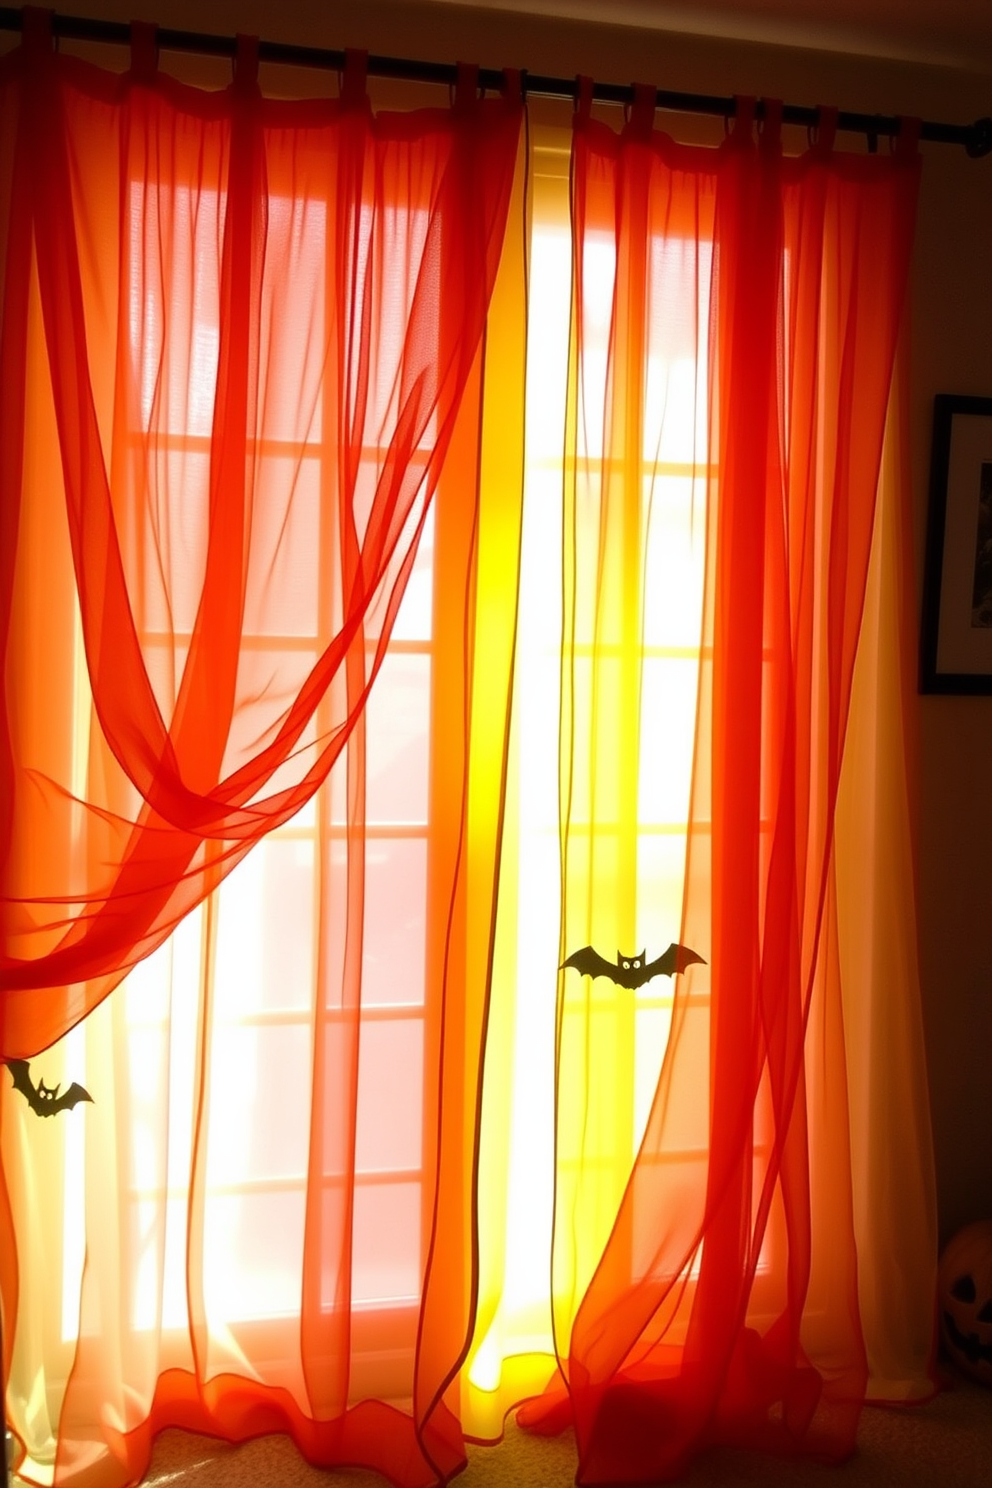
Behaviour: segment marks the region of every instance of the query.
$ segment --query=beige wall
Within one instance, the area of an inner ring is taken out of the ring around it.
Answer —
[[[190,29],[253,32],[267,38],[446,60],[469,60],[570,76],[580,71],[608,81],[644,80],[670,87],[726,94],[739,93],[962,122],[992,113],[992,73],[967,73],[767,46],[715,41],[445,7],[381,0],[292,0],[76,0],[58,9],[125,20],[136,16]],[[941,1237],[973,1218],[992,1214],[992,698],[927,697],[920,701],[920,924],[922,977],[938,1175]],[[913,475],[918,573],[922,564],[932,399],[937,391],[992,396],[992,156],[976,163],[954,148],[926,147],[913,285]],[[268,91],[327,89],[321,74],[297,72],[262,76]],[[224,81],[222,65],[191,61],[192,75],[204,81]],[[703,138],[722,126],[698,120],[682,129]],[[567,106],[541,104],[542,108],[568,122]],[[121,55],[108,49],[95,54],[113,66]]]

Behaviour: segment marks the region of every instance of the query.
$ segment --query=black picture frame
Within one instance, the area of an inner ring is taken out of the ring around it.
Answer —
[[[920,691],[926,693],[992,695],[992,398],[939,394],[934,399],[928,521],[925,557],[920,659]]]

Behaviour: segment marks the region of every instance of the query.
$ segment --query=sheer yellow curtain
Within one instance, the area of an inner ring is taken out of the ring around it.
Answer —
[[[916,851],[918,701],[914,639],[917,623],[912,547],[908,391],[908,334],[900,351],[890,404],[866,603],[838,803],[837,837],[830,893],[835,899],[851,1124],[851,1156],[860,1313],[868,1360],[868,1398],[884,1401],[917,1400],[933,1394],[934,1318],[937,1245],[936,1193],[917,954]]]
[[[554,1188],[554,990],[559,950],[558,746],[561,621],[562,440],[567,372],[570,301],[570,236],[568,224],[568,133],[532,127],[528,201],[526,439],[517,639],[490,1008],[483,1080],[478,1183],[479,1286],[474,1335],[460,1378],[466,1431],[485,1440],[499,1437],[505,1412],[523,1398],[544,1388],[555,1367],[549,1284]]]
[[[705,334],[710,254],[659,248],[649,271],[666,270],[668,303],[656,304],[626,371],[639,384],[644,356],[650,382],[637,425],[624,431],[626,458],[614,459],[610,400],[624,401],[610,368],[614,293],[625,294],[630,264],[619,264],[611,234],[592,235],[583,259],[584,324],[576,333],[569,195],[570,136],[547,128],[533,132],[525,499],[511,761],[497,926],[493,1003],[486,1057],[479,1192],[481,1285],[473,1349],[463,1375],[467,1429],[484,1437],[498,1436],[506,1409],[543,1389],[557,1371],[556,1348],[566,1355],[573,1319],[609,1236],[645,1125],[665,1049],[672,1011],[672,982],[660,977],[636,991],[558,971],[564,955],[592,942],[613,962],[616,953],[658,955],[679,936],[699,654],[705,544],[706,400]]]

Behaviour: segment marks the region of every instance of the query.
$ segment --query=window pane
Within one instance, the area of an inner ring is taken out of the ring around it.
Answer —
[[[644,643],[649,646],[698,648],[700,643],[705,551],[705,483],[702,470],[696,475],[646,475],[643,482],[645,562],[644,606]]]
[[[240,1183],[249,1180],[305,1177],[309,1143],[311,1067],[311,1030],[304,1024],[285,1025],[216,1027],[211,1049],[207,1157],[207,1187]]]
[[[698,665],[694,659],[648,658],[642,662],[642,676],[638,815],[641,823],[664,824],[682,824],[687,819],[693,755],[694,722]]]
[[[392,631],[392,640],[430,640],[432,633],[433,609],[433,579],[435,508],[433,503],[426,516],[416,557]],[[414,508],[410,521],[417,515],[418,507]],[[400,547],[405,545],[407,538],[405,534]]]
[[[671,1023],[671,1007],[638,1008],[635,1015],[634,1074],[634,1089],[633,1093],[634,1119],[633,1143],[635,1148],[640,1145],[657,1086]],[[671,983],[666,989],[670,992]]]
[[[225,881],[218,892],[218,920],[214,991],[217,1016],[224,1019],[258,1012],[309,1008],[313,988],[314,843],[308,838],[281,838],[274,836],[261,840]]]
[[[353,1218],[352,1302],[365,1304],[418,1298],[421,1283],[420,1266],[421,1192],[419,1183],[401,1183],[358,1187],[356,1191]]]
[[[422,1005],[424,996],[425,966],[427,846],[426,839],[372,839],[367,842],[362,995],[362,1006]]]
[[[654,833],[640,832],[637,847],[638,923],[637,945],[646,947],[650,959],[660,955],[671,941],[679,939],[681,921],[686,844],[684,824],[679,830]],[[653,983],[644,988],[646,995],[657,996],[659,984]]]
[[[293,453],[290,457],[268,455],[257,462],[252,498],[251,517],[252,526],[251,561],[248,571],[243,628],[245,635],[315,636],[321,619],[318,583],[323,540],[320,506],[320,463],[316,456]]]
[[[418,1018],[386,1021],[363,1021],[360,1039],[356,1151],[356,1170],[360,1173],[383,1172],[420,1168],[422,1160],[423,1048],[423,1024]]]
[[[371,692],[367,710],[367,821],[372,825],[395,823],[426,824],[428,812],[428,777],[430,693],[430,658],[424,654],[393,653],[387,656]]]
[[[303,1188],[286,1191],[208,1197],[205,1210],[203,1249],[204,1290],[209,1323],[213,1326],[226,1321],[292,1315],[299,1313],[305,1208]]]

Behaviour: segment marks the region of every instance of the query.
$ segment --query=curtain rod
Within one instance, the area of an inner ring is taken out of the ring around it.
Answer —
[[[375,55],[368,56],[367,72],[371,76],[453,86],[457,80],[457,65]],[[972,159],[992,153],[992,118],[986,117],[964,126],[923,120],[919,138],[936,143],[961,145]],[[259,40],[259,61],[341,72],[345,59],[345,51],[295,44]],[[129,23],[51,14],[51,31],[54,38],[124,45],[131,43]],[[236,37],[160,27],[156,28],[158,50],[234,58]],[[657,109],[732,118],[736,110],[735,98],[659,89],[655,91]],[[875,151],[879,137],[897,137],[902,123],[898,117],[841,110],[837,116],[837,129],[866,135],[869,151]],[[523,95],[577,100],[577,80],[521,71]],[[632,85],[595,82],[591,93],[595,100],[620,105],[633,103]],[[820,115],[816,107],[784,104],[781,117],[784,123],[816,127]],[[0,30],[21,30],[21,10],[13,7],[0,7]],[[478,76],[480,88],[499,90],[503,80],[502,69],[480,68]],[[761,121],[764,113],[763,99],[756,102],[756,118]]]

